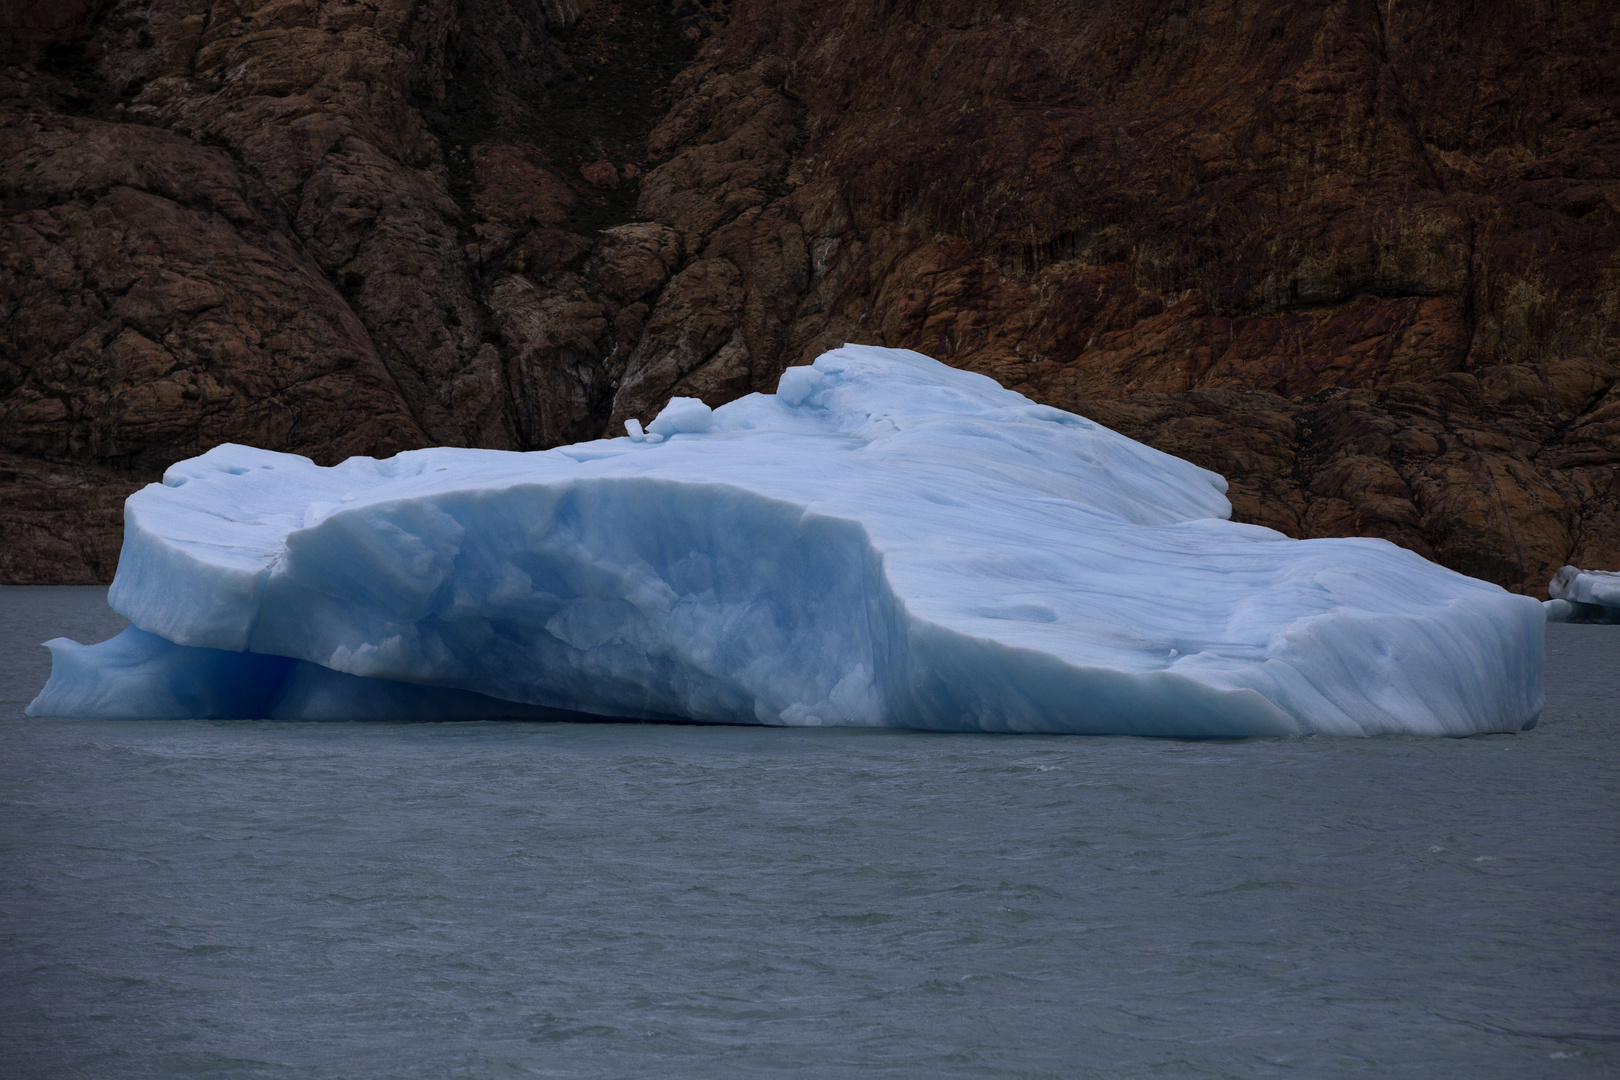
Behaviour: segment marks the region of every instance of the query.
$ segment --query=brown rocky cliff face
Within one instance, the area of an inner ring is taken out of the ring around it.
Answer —
[[[1237,515],[1297,535],[1382,535],[1464,571],[1535,592],[1561,564],[1620,565],[1620,207],[1617,16],[1601,3],[1403,10],[1371,3],[866,3],[736,0],[729,9],[659,0],[206,3],[160,0],[77,8],[15,35],[6,101],[6,310],[0,426],[15,481],[1,489],[0,573],[10,580],[106,579],[116,547],[116,499],[169,461],[228,438],[328,457],[438,442],[529,449],[602,434],[682,393],[720,405],[846,339],[916,348],[1226,473]]]
[[[330,460],[421,445],[425,439],[363,327],[294,236],[283,205],[262,184],[244,174],[228,154],[159,129],[62,115],[28,96],[33,87],[12,82],[10,107],[0,118],[0,182],[9,197],[0,242],[0,289],[7,311],[4,354],[0,354],[0,467],[11,473],[0,494],[0,573],[13,580],[106,580],[116,564],[121,502],[139,482],[156,477],[170,462],[230,440],[297,450]]]
[[[1620,220],[1620,14],[1606,4],[1430,8],[1424,16],[1369,3],[982,4],[939,1],[907,4],[743,4],[685,77],[693,83],[652,139],[671,156],[644,184],[642,210],[687,234],[689,249],[737,248],[727,231],[764,229],[779,251],[809,252],[807,282],[777,339],[791,364],[845,339],[916,348],[1210,466],[1231,478],[1236,515],[1300,536],[1381,535],[1467,572],[1537,593],[1565,558],[1620,565]],[[797,106],[804,145],[773,173],[773,144],[744,134],[772,87]],[[797,292],[797,263],[748,295]],[[685,390],[727,385],[699,368],[682,375]]]
[[[548,227],[566,223],[580,199],[543,150],[518,138],[532,124],[538,93],[560,76],[583,82],[552,35],[578,25],[574,2],[281,0],[266,4],[161,0],[11,8],[0,97],[5,244],[0,283],[6,314],[0,348],[0,581],[107,581],[117,560],[121,499],[171,462],[230,439],[330,460],[438,443],[518,448],[588,437],[600,429],[611,394],[593,354],[580,366],[550,344],[579,338],[576,303],[548,322],[499,269],[506,261],[543,270],[579,260],[592,242]],[[653,117],[650,99],[633,129],[643,136]]]

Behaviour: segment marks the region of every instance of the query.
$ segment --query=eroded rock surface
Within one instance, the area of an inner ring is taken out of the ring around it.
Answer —
[[[0,407],[9,470],[0,571],[9,580],[105,580],[116,546],[118,493],[224,438],[330,458],[432,443],[530,449],[616,432],[678,395],[722,405],[846,340],[915,348],[1227,474],[1237,515],[1300,536],[1381,535],[1458,569],[1539,595],[1559,565],[1620,566],[1620,87],[1620,14],[1603,3],[1410,8],[1342,2],[1068,5],[1053,0],[857,2],[604,0],[280,0],[270,3],[127,0],[53,8],[13,36],[3,110],[6,322]]]
[[[5,350],[0,356],[0,444],[9,474],[0,489],[0,573],[10,580],[104,581],[116,565],[121,499],[178,457],[229,440],[288,446],[334,461],[355,453],[388,454],[426,441],[364,327],[295,237],[284,206],[225,152],[157,128],[63,115],[29,96],[34,87],[14,81],[0,124],[0,181],[8,195],[8,211],[0,228],[0,299],[6,312]]]

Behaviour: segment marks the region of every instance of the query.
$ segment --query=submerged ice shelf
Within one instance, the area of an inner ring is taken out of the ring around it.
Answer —
[[[1032,731],[1205,736],[1518,731],[1540,713],[1544,612],[1536,601],[1449,571],[1380,539],[1291,540],[1271,530],[1231,522],[1222,477],[915,353],[849,345],[784,374],[776,395],[752,395],[716,409],[678,398],[643,432],[531,454],[442,448],[319,468],[304,458],[228,444],[178,465],[127,501],[125,542],[109,602],[135,625],[100,646],[53,641],[53,676],[29,710],[34,715],[125,717],[597,716],[798,725],[884,725],[959,731]]]

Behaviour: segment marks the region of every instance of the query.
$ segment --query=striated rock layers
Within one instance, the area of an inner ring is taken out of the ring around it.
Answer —
[[[1425,9],[1336,1],[1069,4],[1046,0],[733,0],[271,0],[85,0],[9,6],[0,79],[0,581],[107,581],[117,556],[120,499],[167,464],[227,439],[332,460],[432,444],[534,449],[617,431],[679,394],[722,405],[846,340],[917,349],[1226,474],[1237,515],[1297,536],[1380,535],[1457,569],[1538,595],[1560,565],[1620,567],[1620,11],[1605,3],[1432,5]]]

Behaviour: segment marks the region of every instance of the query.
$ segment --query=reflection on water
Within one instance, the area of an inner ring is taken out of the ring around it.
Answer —
[[[1620,627],[1550,627],[1548,713],[1532,733],[1467,739],[1263,740],[1224,743],[641,725],[150,723],[26,720],[19,715],[49,667],[38,641],[61,632],[94,641],[119,629],[97,590],[0,589],[0,1016],[0,1073],[22,1076],[440,1077],[449,1076],[1611,1076],[1620,1065],[1617,796],[1620,792]]]

